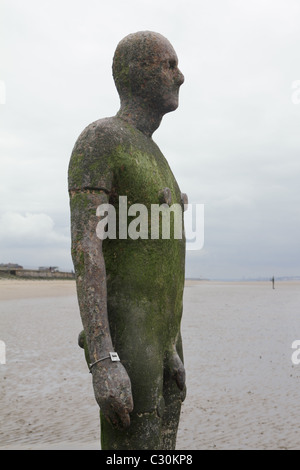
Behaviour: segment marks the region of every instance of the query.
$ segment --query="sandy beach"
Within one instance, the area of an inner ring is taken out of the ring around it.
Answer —
[[[177,442],[177,450],[226,449],[300,449],[299,419],[300,415],[300,365],[293,365],[291,360],[293,340],[300,339],[300,282],[278,282],[274,291],[270,282],[202,282],[186,282],[182,328],[188,393],[183,407]],[[81,325],[74,281],[10,280],[0,279],[0,339],[6,343],[6,364],[0,364],[0,450],[11,449],[100,449],[100,430],[97,406],[93,396],[91,381],[81,350],[76,344]]]

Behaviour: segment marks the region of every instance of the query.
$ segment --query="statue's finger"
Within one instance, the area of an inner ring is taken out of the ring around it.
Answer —
[[[125,403],[126,409],[130,413],[132,412],[134,407],[132,395],[129,395],[127,398]]]
[[[119,425],[123,428],[128,428],[130,425],[130,419],[129,410],[126,405],[122,402],[118,400],[114,403],[114,411],[118,417],[120,422]]]
[[[125,429],[129,427],[130,425],[130,416],[128,411],[126,410],[120,415],[119,415],[122,425],[123,428]]]
[[[105,416],[106,420],[110,423],[112,427],[117,428],[121,427],[120,426],[118,415],[112,408],[110,411],[105,414]]]
[[[179,389],[182,390],[184,389],[185,385],[185,370],[183,366],[183,365],[179,367],[175,376],[176,383]]]

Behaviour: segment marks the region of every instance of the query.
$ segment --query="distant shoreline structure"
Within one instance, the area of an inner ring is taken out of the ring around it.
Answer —
[[[239,278],[199,278],[187,277],[186,276],[185,281],[199,282],[205,281],[206,282],[210,281],[213,282],[236,282],[240,283],[245,282],[249,283],[250,282],[271,282],[272,280],[272,276],[269,277],[265,276],[266,277],[248,278],[243,277]],[[280,276],[273,278],[277,282],[299,281],[300,281],[300,276]]]
[[[57,267],[42,267],[38,269],[24,269],[22,266],[9,263],[8,265],[0,264],[0,277],[10,278],[43,279],[75,279],[75,272],[67,272],[59,271]]]
[[[18,264],[12,263],[0,263],[0,278],[8,278],[12,279],[15,278],[38,279],[75,279],[75,273],[72,271],[59,271],[59,267],[54,266],[34,268],[30,267],[24,268]],[[209,282],[261,282],[272,282],[272,276],[255,277],[225,278],[216,278],[194,277],[189,276],[185,278],[186,282],[194,283]],[[274,282],[289,281],[300,281],[300,276],[274,276]]]

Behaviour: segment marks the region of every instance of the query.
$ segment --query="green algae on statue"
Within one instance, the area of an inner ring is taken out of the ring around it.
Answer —
[[[73,150],[69,167],[69,186],[71,217],[72,255],[76,276],[78,301],[84,330],[80,337],[80,345],[84,347],[87,361],[91,368],[95,397],[100,409],[102,450],[164,450],[175,449],[181,404],[185,397],[185,375],[180,328],[183,296],[185,259],[185,239],[172,236],[168,239],[136,238],[99,239],[96,230],[99,219],[96,209],[103,204],[112,204],[118,215],[120,197],[126,196],[129,205],[142,204],[150,211],[153,204],[182,204],[186,201],[165,158],[151,136],[159,126],[164,114],[175,110],[178,106],[178,93],[184,78],[178,67],[178,60],[175,52],[168,40],[158,33],[146,31],[128,35],[118,44],[113,61],[113,75],[122,106],[116,116],[99,120],[89,125],[78,138]],[[118,352],[120,361],[111,360],[110,352]]]

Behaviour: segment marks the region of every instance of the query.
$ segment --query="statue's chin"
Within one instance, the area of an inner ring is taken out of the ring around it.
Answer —
[[[165,113],[168,113],[174,111],[178,108],[178,102],[179,101],[168,104],[165,109],[166,109]]]
[[[165,114],[174,111],[178,108],[178,98],[173,97],[171,98],[163,101],[160,108],[162,112],[162,114]]]

